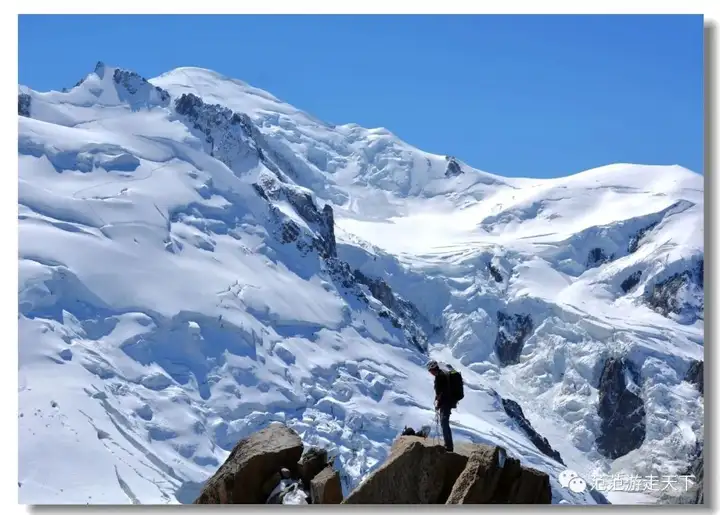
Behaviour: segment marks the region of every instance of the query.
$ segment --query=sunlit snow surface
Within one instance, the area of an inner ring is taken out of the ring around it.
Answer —
[[[390,444],[405,426],[434,425],[432,379],[423,369],[428,357],[406,342],[402,332],[342,288],[318,256],[281,243],[270,222],[270,202],[257,194],[251,184],[271,172],[245,149],[223,148],[227,159],[209,154],[205,137],[174,111],[174,100],[185,92],[248,115],[299,191],[312,191],[318,206],[333,205],[339,258],[371,277],[379,277],[441,330],[431,335],[430,357],[452,363],[466,378],[466,396],[452,419],[455,439],[500,444],[522,462],[550,473],[554,502],[595,503],[590,493],[575,494],[561,487],[556,476],[566,468],[540,452],[503,410],[500,397],[512,398],[570,468],[588,478],[596,472],[679,473],[703,432],[703,400],[695,388],[682,380],[690,360],[703,358],[702,298],[694,291],[682,292],[688,306],[699,306],[700,316],[658,314],[641,301],[646,287],[685,269],[703,253],[703,177],[680,167],[613,165],[553,180],[507,179],[462,166],[463,174],[445,177],[448,159],[412,148],[384,129],[327,125],[258,89],[207,70],[181,67],[146,83],[134,78],[115,81],[115,69],[102,66],[66,93],[18,90],[31,98],[30,117],[19,116],[19,499],[21,503],[192,503],[201,483],[215,471],[239,439],[275,420],[294,426],[307,445],[329,446],[343,472],[347,491],[385,458]],[[605,357],[628,355],[639,367],[647,414],[647,436],[643,447],[611,463],[596,452],[598,379]],[[531,315],[534,325],[517,364],[502,367],[494,351],[498,311]],[[289,203],[272,201],[281,214],[312,231]],[[614,258],[589,268],[587,255],[598,246]],[[637,285],[625,293],[620,284],[637,269],[643,272]],[[654,223],[631,254],[626,250],[632,235]],[[646,495],[607,495],[622,502],[647,502]],[[500,275],[498,282],[489,271],[489,262]]]

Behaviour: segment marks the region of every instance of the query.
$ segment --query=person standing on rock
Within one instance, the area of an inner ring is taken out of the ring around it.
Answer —
[[[435,403],[435,409],[438,414],[445,444],[445,448],[448,452],[452,452],[454,448],[452,434],[449,420],[450,414],[452,409],[457,407],[457,395],[453,395],[453,390],[451,384],[450,373],[460,374],[455,371],[444,371],[436,361],[432,360],[427,365],[428,370],[434,377]]]

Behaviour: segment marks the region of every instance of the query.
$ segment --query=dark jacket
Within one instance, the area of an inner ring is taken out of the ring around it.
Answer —
[[[434,385],[436,404],[439,408],[454,408],[454,407],[449,390],[449,378],[447,372],[441,369],[436,373],[434,380]]]

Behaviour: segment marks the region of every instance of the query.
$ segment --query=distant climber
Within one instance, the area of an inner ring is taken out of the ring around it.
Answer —
[[[457,407],[458,402],[464,397],[462,375],[447,364],[447,370],[443,370],[437,362],[433,360],[427,364],[428,371],[434,376],[435,404],[435,409],[438,416],[443,435],[446,450],[451,452],[454,448],[449,419],[451,410]]]

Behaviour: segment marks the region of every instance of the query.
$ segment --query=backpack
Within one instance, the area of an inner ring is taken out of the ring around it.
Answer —
[[[451,368],[447,373],[449,385],[449,390],[450,396],[454,404],[456,404],[464,398],[464,385],[462,376],[460,372]]]

